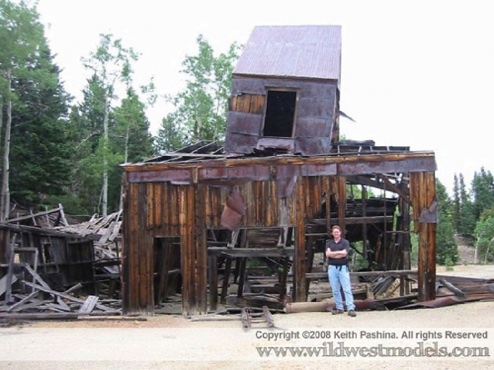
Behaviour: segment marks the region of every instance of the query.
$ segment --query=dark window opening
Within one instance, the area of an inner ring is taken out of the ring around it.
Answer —
[[[263,136],[280,137],[292,137],[293,133],[296,98],[296,92],[280,91],[268,91],[266,112],[264,124]]]

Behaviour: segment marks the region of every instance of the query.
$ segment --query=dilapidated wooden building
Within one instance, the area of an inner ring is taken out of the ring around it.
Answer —
[[[278,301],[306,302],[313,271],[314,256],[319,253],[330,226],[337,223],[343,227],[346,236],[353,244],[360,243],[359,252],[371,271],[410,270],[411,233],[417,233],[419,247],[417,280],[419,300],[433,299],[435,292],[435,233],[436,227],[435,156],[432,151],[413,152],[407,147],[378,146],[371,140],[362,142],[340,141],[339,128],[340,111],[341,31],[340,26],[262,26],[254,29],[235,68],[224,146],[205,142],[140,163],[124,164],[124,188],[122,300],[124,312],[153,314],[158,304],[177,292],[181,298],[183,315],[202,314],[215,309],[220,301],[224,302],[230,283],[235,282],[237,302],[249,303],[244,293],[249,273],[262,260],[277,278],[275,285]]]

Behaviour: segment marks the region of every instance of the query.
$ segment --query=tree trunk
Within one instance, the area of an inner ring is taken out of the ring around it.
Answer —
[[[110,100],[108,96],[108,91],[105,99],[104,122],[103,121],[104,137],[103,164],[103,169],[102,200],[102,216],[105,217],[107,216],[108,200],[108,161],[107,157],[108,153],[107,152],[109,148],[109,108]]]
[[[9,178],[9,166],[10,144],[10,140],[12,120],[11,112],[12,108],[12,101],[8,96],[6,107],[6,122],[5,126],[4,147],[2,173],[2,183],[0,203],[0,221],[3,222],[9,218],[10,210],[10,201]],[[7,71],[6,75],[7,85],[7,91],[11,91],[11,72]]]

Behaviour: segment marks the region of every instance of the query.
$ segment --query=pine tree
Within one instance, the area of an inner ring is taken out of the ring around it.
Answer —
[[[0,77],[0,106],[3,114],[1,115],[3,152],[2,171],[2,188],[0,202],[0,220],[7,218],[9,214],[11,191],[16,201],[33,204],[48,195],[62,193],[65,184],[63,172],[67,167],[66,159],[68,147],[64,138],[63,119],[66,112],[67,97],[60,82],[58,67],[53,64],[52,57],[44,35],[44,29],[39,20],[39,15],[35,7],[31,7],[25,1],[15,2],[0,0]]]

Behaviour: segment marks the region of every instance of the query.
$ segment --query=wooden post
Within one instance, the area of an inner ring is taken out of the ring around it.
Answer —
[[[218,256],[214,254],[208,257],[209,282],[209,305],[211,310],[214,311],[217,309],[218,303],[218,265],[217,260]]]
[[[305,224],[305,206],[304,208],[305,190],[302,181],[298,180],[296,186],[296,213],[295,220],[296,218],[295,240],[294,263],[293,269],[294,273],[294,291],[293,296],[296,302],[306,301],[307,292],[306,294],[305,274],[306,262],[305,257],[306,247]]]

